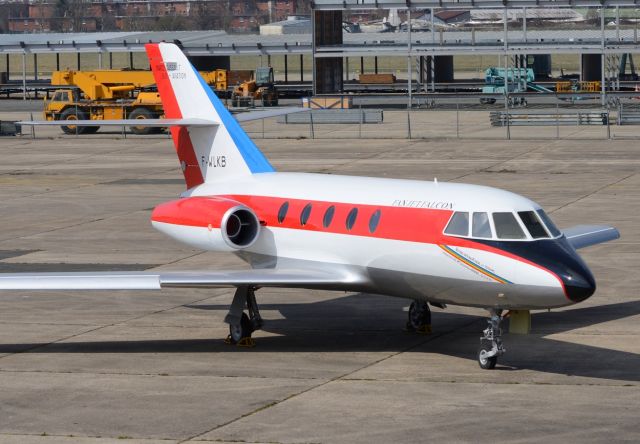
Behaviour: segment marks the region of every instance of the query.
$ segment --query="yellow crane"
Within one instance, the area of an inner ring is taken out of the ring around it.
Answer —
[[[164,114],[163,108],[158,94],[155,90],[155,81],[151,71],[133,70],[105,70],[83,71],[66,70],[52,72],[51,84],[65,87],[55,91],[50,99],[45,99],[44,116],[45,120],[68,120],[70,125],[62,126],[62,130],[68,134],[81,134],[94,133],[99,129],[99,125],[91,127],[79,127],[72,124],[73,120],[94,120],[125,119],[137,119],[162,118]],[[251,72],[219,70],[200,72],[205,81],[217,92],[226,93],[231,81],[239,82],[251,76]],[[131,127],[131,131],[136,134],[148,134],[159,129],[144,127]]]

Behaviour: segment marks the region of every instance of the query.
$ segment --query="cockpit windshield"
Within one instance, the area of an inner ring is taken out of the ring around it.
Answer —
[[[523,222],[529,233],[533,239],[548,238],[550,237],[534,211],[526,211],[522,212],[517,212]]]
[[[536,210],[513,212],[497,212],[493,213],[483,212],[466,212],[462,211],[454,212],[445,228],[444,233],[449,235],[468,238],[510,240],[532,240],[554,238],[562,234],[542,209]]]
[[[543,221],[552,237],[557,237],[561,235],[561,231],[557,228],[545,212],[541,209],[540,209],[536,211],[536,212],[542,221]]]

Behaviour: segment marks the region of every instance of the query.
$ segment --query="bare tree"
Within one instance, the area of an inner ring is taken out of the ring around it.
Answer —
[[[69,19],[70,27],[67,31],[78,32],[82,30],[82,24],[84,16],[84,11],[86,4],[91,2],[85,0],[57,0],[56,7],[56,16]]]

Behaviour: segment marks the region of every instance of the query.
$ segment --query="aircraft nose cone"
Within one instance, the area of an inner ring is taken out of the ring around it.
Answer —
[[[595,292],[596,286],[594,277],[586,265],[578,263],[573,263],[571,267],[565,270],[565,273],[562,273],[561,277],[564,284],[566,295],[572,301],[577,303],[583,301],[591,296]]]

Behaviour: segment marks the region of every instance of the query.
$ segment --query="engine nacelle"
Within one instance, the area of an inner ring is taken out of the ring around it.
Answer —
[[[178,241],[203,249],[228,251],[248,248],[258,239],[260,232],[260,222],[254,211],[239,202],[229,199],[214,197],[189,197],[157,205],[151,216],[154,227]]]

